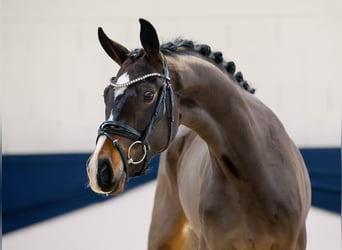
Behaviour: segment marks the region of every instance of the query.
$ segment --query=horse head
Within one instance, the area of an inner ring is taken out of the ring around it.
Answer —
[[[95,149],[88,161],[87,166],[88,176],[92,190],[98,193],[111,194],[117,194],[122,192],[129,177],[138,176],[144,174],[152,157],[166,149],[176,133],[178,125],[178,118],[175,114],[175,109],[173,91],[171,86],[168,65],[165,56],[161,53],[158,36],[153,26],[146,20],[140,19],[141,30],[140,39],[143,49],[137,49],[132,51],[112,40],[99,27],[98,32],[99,40],[104,50],[120,67],[116,77],[111,78],[111,83],[104,90],[105,114],[105,120],[100,126]]]

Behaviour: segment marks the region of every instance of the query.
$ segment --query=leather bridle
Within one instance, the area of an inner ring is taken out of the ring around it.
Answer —
[[[101,124],[98,131],[98,137],[104,135],[111,140],[113,144],[117,149],[122,159],[127,181],[129,173],[128,168],[129,164],[137,165],[142,163],[144,164],[141,171],[132,176],[139,176],[144,174],[148,167],[151,159],[149,142],[148,140],[156,124],[166,112],[168,116],[168,138],[167,143],[160,152],[164,151],[169,145],[173,134],[174,112],[173,113],[174,105],[174,96],[172,86],[171,88],[168,66],[165,56],[164,59],[163,73],[150,73],[143,76],[127,82],[118,84],[112,81],[111,84],[114,89],[124,88],[149,78],[155,77],[164,79],[163,85],[160,87],[159,94],[155,108],[151,118],[145,129],[141,132],[119,121],[106,121]],[[122,136],[134,142],[128,147],[127,156],[122,147],[117,139],[112,136],[115,135]],[[143,155],[141,159],[135,160],[131,155],[132,149],[140,145],[142,145]],[[166,104],[168,99],[168,107]]]

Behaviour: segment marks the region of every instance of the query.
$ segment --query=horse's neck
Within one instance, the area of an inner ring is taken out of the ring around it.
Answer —
[[[230,79],[229,76],[214,65],[201,59],[189,57],[188,60],[184,55],[184,60],[178,72],[180,72],[178,77],[179,81],[176,92],[179,97],[180,103],[181,123],[187,126],[198,133],[206,142],[211,152],[221,164],[234,164],[234,162],[250,165],[247,161],[253,159],[245,154],[252,154],[257,146],[254,115],[251,110],[251,105],[250,101],[254,98]]]

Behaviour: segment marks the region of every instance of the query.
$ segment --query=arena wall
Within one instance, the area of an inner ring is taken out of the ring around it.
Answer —
[[[257,89],[256,95],[277,114],[295,143],[299,146],[309,169],[313,193],[313,205],[339,213],[341,208],[341,172],[340,163],[342,84],[340,75],[342,62],[342,5],[340,0],[285,0],[281,1],[267,0],[251,1],[218,0],[202,3],[198,1],[155,1],[61,0],[57,1],[21,0],[0,0],[0,99],[2,139],[3,234],[28,225],[89,204],[107,199],[88,190],[85,162],[94,147],[98,126],[104,119],[103,90],[119,69],[104,52],[97,39],[97,27],[101,25],[110,37],[131,49],[140,47],[138,17],[144,17],[154,24],[163,42],[179,37],[187,38],[210,45],[212,49],[222,51],[225,59],[234,61],[246,80]],[[146,176],[131,180],[127,186],[131,188],[156,177],[158,157]]]
[[[301,147],[323,147],[340,145],[341,133],[341,93],[342,87],[340,74],[342,62],[341,2],[337,0],[269,1],[212,1],[206,4],[195,1],[176,1],[171,2],[149,1],[138,1],[133,3],[125,1],[75,1],[1,0],[1,85],[3,154],[90,152],[93,148],[98,126],[104,118],[104,107],[101,95],[110,77],[116,74],[118,68],[103,51],[97,39],[97,27],[101,25],[111,37],[130,48],[140,47],[138,17],[144,17],[154,24],[163,42],[179,36],[209,44],[213,49],[222,51],[226,60],[233,60],[245,77],[257,90],[256,95],[278,115],[297,145]]]

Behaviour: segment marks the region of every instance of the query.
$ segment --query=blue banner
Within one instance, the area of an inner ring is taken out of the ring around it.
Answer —
[[[53,155],[4,155],[2,161],[3,165],[2,172],[3,185],[2,194],[2,199],[3,233],[9,232],[75,209],[97,202],[102,202],[114,198],[99,195],[92,192],[87,186],[88,182],[85,164],[90,154],[55,154]],[[338,213],[341,211],[341,152],[339,148],[324,148],[316,149],[300,149],[309,170],[313,193],[312,200],[312,205]],[[151,168],[144,176],[131,179],[127,185],[126,192],[133,188],[156,178],[157,174],[159,157],[157,157],[152,161]]]

